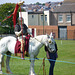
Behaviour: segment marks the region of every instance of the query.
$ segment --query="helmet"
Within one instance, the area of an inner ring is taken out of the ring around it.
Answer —
[[[21,25],[21,21],[23,25],[24,22],[24,19],[21,17],[19,17],[18,20],[19,25]]]
[[[22,17],[19,17],[18,20],[21,21],[21,19],[24,20]]]

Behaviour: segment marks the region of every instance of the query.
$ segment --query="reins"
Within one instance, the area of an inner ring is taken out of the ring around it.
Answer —
[[[21,24],[22,36],[22,43],[23,47],[22,45],[23,51],[23,59],[24,57],[24,49],[23,38],[23,30],[22,19],[21,7],[20,5],[20,12],[21,20]],[[21,1],[22,0],[20,0],[20,1]]]

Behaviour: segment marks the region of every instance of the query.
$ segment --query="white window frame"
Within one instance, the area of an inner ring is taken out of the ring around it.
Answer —
[[[71,22],[71,16],[72,15],[66,15],[66,22]],[[69,17],[70,19],[70,20],[68,19]]]
[[[58,14],[58,22],[61,23],[63,22],[63,16],[61,13],[59,16]],[[61,18],[62,20],[60,20]]]

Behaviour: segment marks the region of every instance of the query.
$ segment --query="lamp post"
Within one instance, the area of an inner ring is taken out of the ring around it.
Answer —
[[[43,12],[43,35],[44,33],[44,10]]]
[[[1,20],[3,18],[1,17],[0,17]],[[0,25],[1,27],[1,23],[0,21]]]

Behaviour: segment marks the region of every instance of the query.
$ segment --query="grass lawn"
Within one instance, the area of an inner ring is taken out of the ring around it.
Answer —
[[[55,65],[54,71],[54,75],[75,75],[75,64],[68,63],[62,62],[58,62],[58,60],[61,61],[71,62],[75,63],[75,41],[73,40],[61,40],[63,41],[59,40],[56,40],[56,41],[58,48],[58,57],[57,61]],[[29,60],[23,60],[19,59],[11,58],[10,62],[10,66],[11,70],[14,74],[12,75],[29,75],[30,64]],[[43,65],[42,67],[41,65],[43,61],[44,60],[36,60],[35,62],[35,66],[34,67],[36,75],[39,73],[39,75],[43,75]],[[44,47],[42,47],[37,57],[41,59],[42,58],[46,57],[46,54],[44,50]],[[45,65],[46,75],[49,75],[49,68],[50,64],[49,64],[48,60],[45,60]],[[3,73],[6,73],[6,68],[4,67],[3,69],[2,67]],[[41,70],[40,68],[41,67]]]

